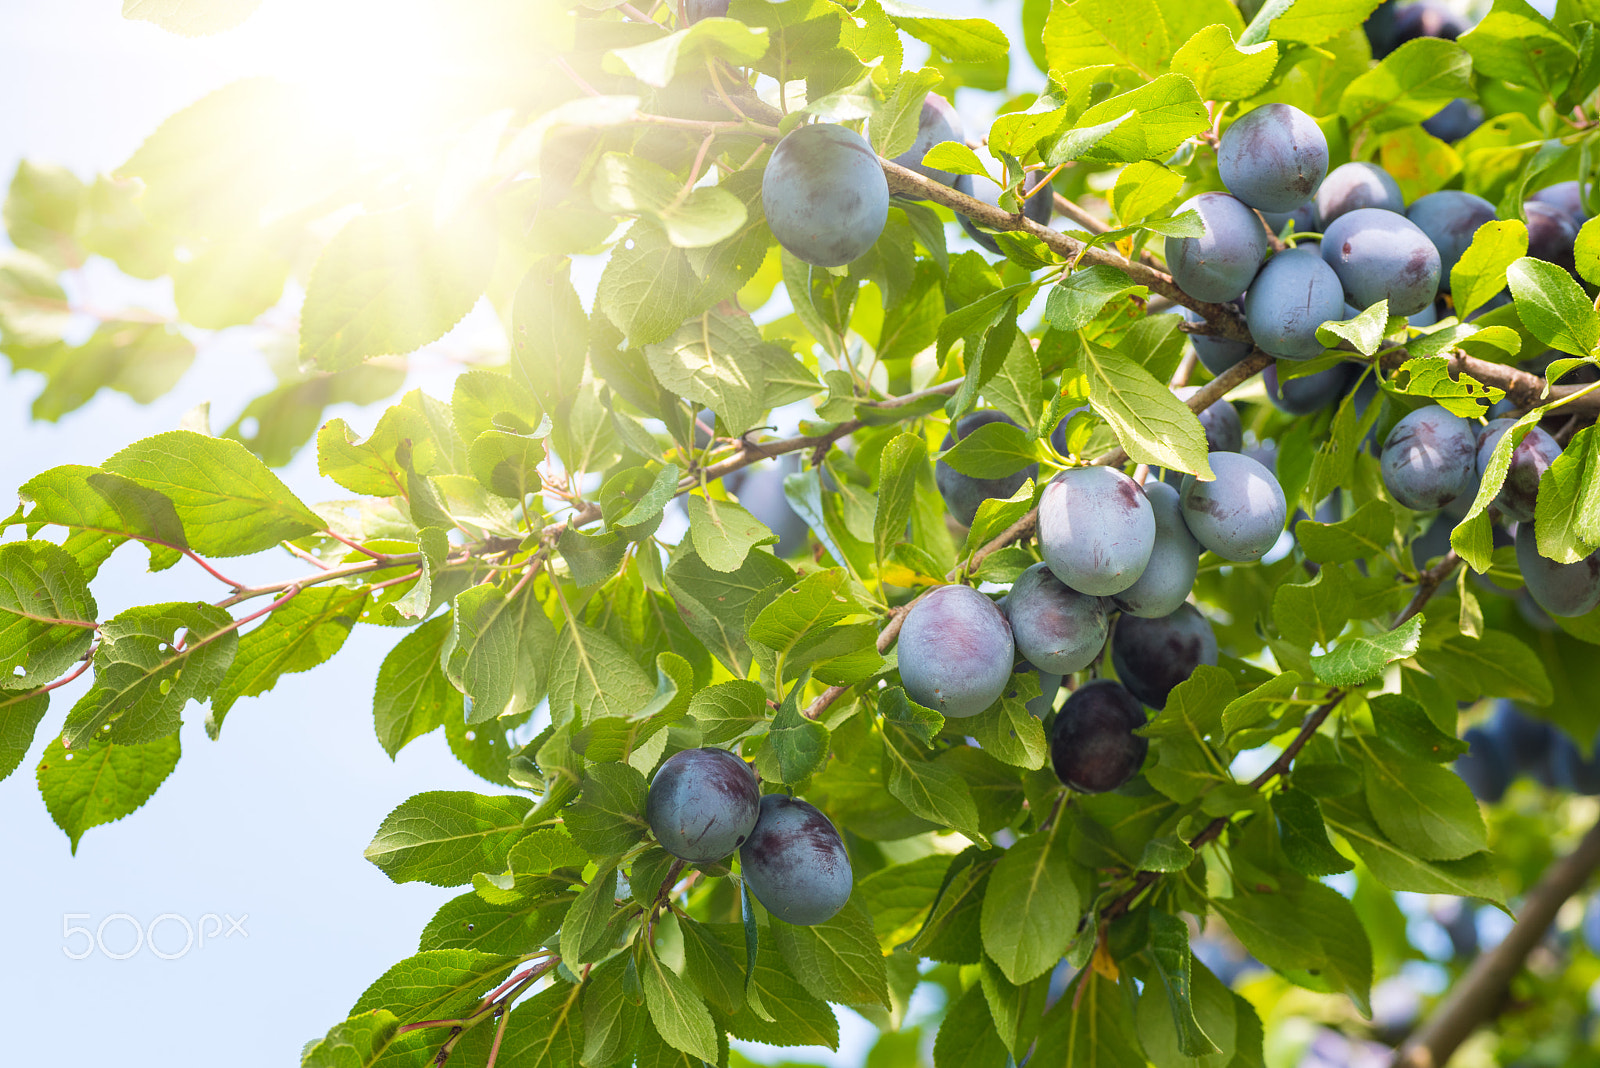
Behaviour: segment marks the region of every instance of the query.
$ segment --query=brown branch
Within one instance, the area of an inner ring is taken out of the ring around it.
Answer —
[[[880,654],[886,653],[896,640],[911,604],[891,608],[889,620],[878,636],[876,646]],[[805,717],[812,720],[818,720],[828,708],[849,690],[850,686],[830,685],[825,691],[811,702],[802,712]]]
[[[1436,565],[1419,574],[1417,590],[1409,603],[1393,622],[1391,629],[1399,626],[1418,614],[1439,588],[1462,561],[1453,548],[1446,553]]]
[[[1565,902],[1579,891],[1600,865],[1600,822],[1588,830],[1575,849],[1550,866],[1523,900],[1520,915],[1509,933],[1495,948],[1478,957],[1429,1019],[1405,1041],[1391,1062],[1392,1068],[1441,1068],[1477,1027],[1492,1020],[1503,1008],[1508,987]]]
[[[1504,390],[1509,400],[1519,409],[1528,410],[1556,401],[1588,388],[1583,385],[1555,386],[1549,387],[1545,378],[1510,366],[1477,359],[1457,350],[1449,353],[1447,368],[1453,379],[1464,373],[1485,384]],[[1563,406],[1573,413],[1584,413],[1592,416],[1600,414],[1600,393],[1590,393]],[[1380,365],[1385,372],[1394,373],[1409,357],[1404,348],[1395,348],[1380,354]]]

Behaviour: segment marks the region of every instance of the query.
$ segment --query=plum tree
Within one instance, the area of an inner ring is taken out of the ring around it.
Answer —
[[[899,637],[899,668],[906,692],[914,701],[954,719],[981,714],[1003,694],[1012,671],[1015,652],[1011,628],[1003,613],[988,597],[969,586],[951,585],[934,588],[916,602],[906,616]]]
[[[1387,298],[1390,314],[1408,316],[1423,310],[1436,298],[1441,274],[1441,255],[1421,229],[1401,214],[1376,208],[1358,208],[1341,215],[1326,228],[1321,246],[1322,257],[1333,267],[1351,304],[1362,309]]]
[[[1313,119],[1301,109],[1282,103],[1267,103],[1247,112],[1223,131],[1217,154],[1220,175],[1229,192],[1243,203],[1264,212],[1292,212],[1308,203],[1328,171],[1329,153],[1326,137]]]
[[[1600,605],[1600,552],[1593,553],[1574,563],[1566,564],[1548,559],[1538,552],[1534,521],[1519,522],[1515,537],[1516,556],[1518,567],[1528,592],[1538,606],[1551,616],[1574,617],[1585,615]]]
[[[1529,199],[1524,205],[1528,231],[1528,252],[1530,256],[1556,264],[1571,273],[1575,271],[1575,244],[1580,223],[1563,206]]]
[[[751,892],[772,916],[791,924],[807,926],[823,923],[837,914],[850,898],[854,879],[848,853],[836,828],[826,815],[808,802],[781,794],[769,794],[761,797],[759,819],[739,852],[741,873]]]
[[[1178,207],[1177,215],[1192,210],[1198,214],[1205,233],[1200,237],[1167,237],[1165,243],[1166,256],[1174,281],[1184,292],[1198,300],[1217,302],[1230,301],[1242,295],[1250,284],[1269,249],[1268,236],[1259,216],[1243,203],[1228,194],[1209,192],[1195,195]]]
[[[1547,204],[1563,210],[1579,227],[1591,217],[1583,208],[1581,188],[1575,179],[1554,184],[1539,190],[1528,197],[1528,202]]]
[[[1314,249],[1297,248],[1278,253],[1269,260],[1251,284],[1245,303],[1247,324],[1258,346],[1276,356],[1293,359],[1306,359],[1320,354],[1325,348],[1316,336],[1316,329],[1325,322],[1343,318],[1344,292],[1339,277]]]
[[[1026,569],[1015,581],[1004,602],[1017,652],[1042,671],[1058,675],[1070,674],[1089,666],[1104,646],[1108,625],[1106,605],[1100,597],[1081,593],[1065,585],[1041,562]]]
[[[1461,739],[1469,744],[1468,751],[1455,759],[1454,768],[1478,799],[1491,804],[1500,802],[1514,777],[1515,768],[1494,734],[1482,727],[1470,727],[1463,734]]]
[[[1476,473],[1476,428],[1467,419],[1454,415],[1439,405],[1429,405],[1409,413],[1396,424],[1383,444],[1381,456],[1381,468],[1385,486],[1400,503],[1413,510],[1428,511],[1439,508],[1462,495],[1472,486]]]
[[[1199,544],[1234,563],[1258,560],[1278,541],[1288,514],[1284,494],[1275,476],[1258,462],[1242,454],[1213,452],[1207,456],[1216,479],[1202,482],[1191,475],[1185,476],[1179,493],[1185,523]]]
[[[1529,521],[1533,519],[1540,483],[1546,470],[1561,452],[1561,447],[1550,434],[1538,426],[1529,428],[1521,441],[1515,446],[1504,482],[1492,503],[1506,516],[1517,521]],[[1487,468],[1495,447],[1515,421],[1508,418],[1499,418],[1487,423],[1480,434],[1477,456],[1477,467],[1480,478]]]
[[[1183,604],[1194,586],[1202,549],[1184,522],[1177,489],[1165,482],[1147,482],[1143,488],[1151,506],[1155,521],[1155,536],[1152,552],[1144,571],[1133,585],[1112,596],[1113,603],[1126,614],[1150,618],[1167,616]]]
[[[1208,451],[1240,451],[1243,443],[1243,429],[1237,409],[1226,399],[1220,399],[1196,414],[1206,436]],[[1201,387],[1184,386],[1176,389],[1175,393],[1181,400],[1188,401]]]
[[[913,170],[944,185],[953,185],[957,175],[924,164],[923,159],[929,150],[939,143],[949,141],[964,143],[961,121],[953,106],[938,94],[930,92],[926,95],[921,110],[915,139],[911,147],[893,159],[894,163]]]
[[[1439,292],[1449,293],[1451,271],[1481,225],[1496,218],[1495,206],[1483,198],[1458,190],[1445,190],[1420,197],[1410,207],[1405,214],[1426,236],[1436,249],[1440,259]]]
[[[1140,701],[1125,687],[1104,678],[1082,684],[1069,696],[1055,720],[1050,739],[1050,751],[1053,770],[1064,785],[1083,793],[1104,793],[1124,785],[1138,773],[1149,750],[1149,740],[1132,733],[1148,721]]]
[[[1189,339],[1201,364],[1214,375],[1219,375],[1245,358],[1252,350],[1252,345],[1246,342],[1201,334],[1190,334]],[[1204,318],[1189,308],[1179,307],[1184,319],[1192,323],[1202,322]],[[1242,312],[1243,303],[1235,300],[1234,305]]]
[[[707,863],[722,860],[744,843],[757,822],[761,800],[760,789],[748,766],[734,754],[719,748],[700,748],[680,751],[663,762],[652,779],[647,796],[646,819],[659,844],[674,856],[692,863]]]
[[[875,153],[861,134],[837,124],[819,123],[795,128],[775,146],[762,177],[762,203],[769,229],[786,250],[807,263],[825,267],[841,266],[861,257],[876,241],[886,225],[889,202],[888,184]]]
[[[1270,404],[1291,415],[1307,415],[1325,408],[1343,396],[1349,384],[1349,374],[1345,366],[1337,365],[1325,370],[1281,381],[1276,366],[1268,366],[1261,375]]]
[[[1123,615],[1117,618],[1111,641],[1112,664],[1121,683],[1143,703],[1157,709],[1164,709],[1171,690],[1189,678],[1201,664],[1216,666],[1220,650],[1211,624],[1193,605],[1185,603],[1167,616],[1152,618]]]
[[[1067,469],[1059,474],[1045,487],[1038,506],[1039,547],[1045,563],[1058,579],[1074,590],[1096,596],[1108,596],[1125,590],[1141,576],[1153,549],[1156,525],[1150,503],[1139,485],[1119,470],[1099,466]]]
[[[1030,479],[1037,480],[1040,469],[1036,463],[1012,474],[993,478],[979,478],[963,474],[941,459],[935,465],[936,484],[951,514],[964,526],[970,526],[982,501],[989,499],[1008,499]],[[945,436],[941,449],[947,450],[982,426],[994,423],[1005,423],[1015,426],[1015,421],[999,411],[987,410],[969,413],[956,422],[953,433]]]
[[[1380,166],[1366,162],[1348,162],[1329,172],[1317,190],[1314,203],[1325,234],[1329,226],[1340,217],[1354,210],[1373,208],[1399,213],[1405,210],[1404,199],[1397,182]]]

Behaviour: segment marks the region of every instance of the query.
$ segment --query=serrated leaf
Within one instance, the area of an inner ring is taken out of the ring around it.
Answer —
[[[51,819],[68,835],[73,853],[87,828],[121,819],[144,804],[175,767],[182,749],[176,732],[139,744],[121,744],[96,738],[68,752],[59,738],[48,744],[36,770],[38,788]]]
[[[379,1009],[352,1017],[332,1027],[325,1037],[311,1044],[302,1056],[301,1068],[366,1068],[377,1063],[395,1039],[400,1020],[388,1010]],[[129,4],[139,0],[128,0]]]
[[[499,716],[524,711],[536,704],[545,686],[543,671],[551,649],[563,649],[537,599],[525,590],[511,600],[499,586],[485,582],[464,591],[455,598],[452,629],[443,661],[446,676],[473,701],[467,719],[470,724],[485,722]],[[554,696],[557,680],[551,678],[548,683]],[[552,661],[553,668],[562,662]]]
[[[800,983],[815,997],[840,1004],[860,1005],[875,1004],[889,1008],[889,989],[883,956],[873,932],[872,923],[853,899],[833,918],[813,926],[797,926],[778,921],[769,924],[769,936]]]
[[[1536,502],[1534,527],[1539,555],[1556,563],[1572,564],[1587,557],[1600,543],[1600,472],[1595,469],[1600,459],[1595,450],[1596,438],[1590,427],[1577,432],[1541,477]]]
[[[498,872],[504,870],[508,853],[522,833],[521,821],[533,804],[528,798],[514,795],[489,796],[463,791],[430,791],[413,796],[388,814],[363,854],[395,882],[421,881],[437,886],[466,885],[477,871]]]
[[[1090,405],[1110,424],[1124,450],[1136,462],[1192,473],[1204,481],[1214,477],[1208,462],[1205,435],[1195,414],[1144,368],[1125,355],[1105,349],[1083,338],[1079,345],[1079,366],[1088,380]]]
[[[1422,122],[1456,98],[1471,94],[1472,58],[1455,42],[1432,37],[1422,37],[1402,43],[1373,68],[1348,83],[1341,96],[1339,110],[1352,129],[1365,125],[1373,134]]]
[[[1475,311],[1506,288],[1506,274],[1511,265],[1527,253],[1528,243],[1527,227],[1519,219],[1491,221],[1482,225],[1474,234],[1471,243],[1452,269],[1450,283],[1458,317],[1464,322]]]
[[[609,951],[605,939],[616,903],[617,871],[615,863],[608,862],[601,865],[587,885],[579,892],[563,919],[561,930],[561,954],[563,959],[573,965],[588,963],[598,960]]]
[[[690,703],[689,713],[701,727],[703,743],[710,745],[720,745],[738,738],[769,719],[765,693],[759,683],[745,680],[733,680],[716,684],[696,693]]]
[[[615,856],[624,852],[643,838],[648,828],[644,815],[647,787],[645,777],[631,766],[623,764],[597,764],[590,768],[583,779],[579,800],[565,812],[565,823],[575,842],[595,856]]]
[[[451,1016],[455,1012],[470,1008],[511,969],[515,959],[470,950],[451,949],[421,952],[395,964],[367,988],[349,1012],[350,1017],[381,1010],[389,1011],[406,1023]]]
[[[442,615],[429,620],[407,634],[385,657],[378,671],[373,707],[375,727],[380,744],[392,758],[407,742],[436,728],[450,715],[459,714],[460,696],[445,677],[439,666],[440,656],[452,624],[452,616]]]
[[[500,1043],[498,1063],[533,1068],[578,1068],[585,1046],[584,1019],[581,1009],[583,986],[558,981],[512,1008]],[[492,1026],[478,1026],[467,1032],[456,1052],[463,1064],[487,1064],[496,1029]]]
[[[1340,340],[1349,341],[1362,355],[1373,356],[1384,341],[1388,319],[1388,302],[1386,298],[1366,309],[1350,320],[1324,323],[1316,328],[1318,340],[1331,349],[1337,346]]]
[[[1202,1057],[1222,1051],[1196,1021],[1191,971],[1193,956],[1190,950],[1188,928],[1182,919],[1169,913],[1153,911],[1151,915],[1151,954],[1171,1012],[1178,1052],[1187,1057]]]
[[[36,689],[56,679],[87,652],[93,640],[98,609],[81,568],[67,551],[49,542],[31,540],[0,545],[0,689]]]
[[[1329,652],[1312,656],[1311,663],[1319,679],[1332,685],[1347,686],[1362,685],[1378,677],[1390,663],[1407,658],[1417,652],[1423,619],[1420,614],[1393,630],[1367,635],[1353,635],[1341,641]]]
[[[1295,524],[1294,533],[1298,543],[1309,559],[1321,563],[1336,563],[1365,558],[1383,552],[1392,542],[1394,519],[1393,507],[1383,500],[1373,500],[1364,504],[1348,517],[1334,523],[1323,523],[1308,519]]]
[[[1327,824],[1347,842],[1380,882],[1391,889],[1429,893],[1441,893],[1480,898],[1503,906],[1504,890],[1494,862],[1487,852],[1477,853],[1458,860],[1435,862],[1426,861],[1398,847],[1387,839],[1374,823],[1365,799],[1357,792],[1335,798],[1323,797],[1321,803]]]
[[[1045,314],[1052,326],[1064,331],[1080,330],[1092,322],[1108,302],[1127,295],[1148,296],[1147,288],[1130,282],[1127,275],[1108,266],[1095,265],[1074,271],[1051,289],[1046,304]]]
[[[703,1061],[715,1063],[718,1059],[716,1028],[704,1003],[687,982],[660,961],[653,951],[647,947],[640,957],[640,975],[650,1018],[657,1032],[666,1043]]]
[[[1001,968],[1012,983],[1019,985],[1038,977],[1060,960],[1077,931],[1081,908],[1062,823],[1059,819],[1050,829],[1029,835],[1007,850],[994,872],[983,900],[981,926],[985,951]]]
[[[738,504],[726,500],[720,501],[697,494],[690,494],[683,499],[690,522],[690,533],[697,555],[714,570],[725,572],[738,571],[750,551],[758,546],[775,542],[778,538],[768,527]]]
[[[1271,803],[1285,857],[1296,871],[1310,877],[1321,877],[1351,870],[1352,863],[1333,848],[1327,837],[1326,828],[1318,801],[1305,790],[1287,789],[1273,796]]]
[[[677,74],[690,69],[700,70],[711,60],[725,59],[737,66],[750,66],[767,54],[769,33],[765,28],[746,26],[733,19],[712,17],[703,19],[680,31],[647,43],[613,50],[602,61],[606,69],[614,73],[631,75],[647,85],[657,88],[668,86]]]
[[[238,697],[257,696],[273,688],[283,675],[311,670],[339,652],[367,602],[367,590],[328,585],[305,589],[239,640],[237,652],[224,678],[212,696],[211,711],[207,719],[207,732],[214,740],[226,715]]]
[[[1600,316],[1571,275],[1556,265],[1526,256],[1513,262],[1507,270],[1507,280],[1514,299],[1518,316],[1531,333],[1550,347],[1579,356],[1590,356],[1600,342]]]
[[[1259,91],[1271,76],[1278,62],[1278,45],[1276,41],[1264,41],[1251,45],[1235,45],[1233,34],[1226,25],[1211,24],[1190,37],[1172,57],[1172,71],[1189,76],[1202,99],[1225,101],[1246,99]]]

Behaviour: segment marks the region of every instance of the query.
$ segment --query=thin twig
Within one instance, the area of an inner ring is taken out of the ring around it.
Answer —
[[[1439,562],[1419,575],[1417,590],[1409,603],[1393,622],[1391,629],[1399,626],[1418,614],[1438,589],[1462,561],[1454,549],[1445,554]]]

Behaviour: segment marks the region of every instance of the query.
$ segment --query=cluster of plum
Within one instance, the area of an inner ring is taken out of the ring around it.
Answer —
[[[1508,700],[1499,700],[1485,725],[1471,727],[1462,735],[1470,749],[1455,761],[1455,769],[1478,799],[1491,803],[1500,801],[1517,775],[1529,775],[1546,787],[1588,795],[1600,795],[1600,755],[1586,758],[1573,738],[1547,722],[1532,717]]]
[[[782,794],[763,795],[749,766],[733,753],[716,747],[680,751],[663,762],[650,783],[646,805],[646,821],[657,841],[669,854],[691,864],[716,865],[738,849],[742,876],[747,887],[771,914],[794,925],[814,925],[830,919],[844,906],[852,890],[852,870],[843,841],[831,821],[810,803]]]

